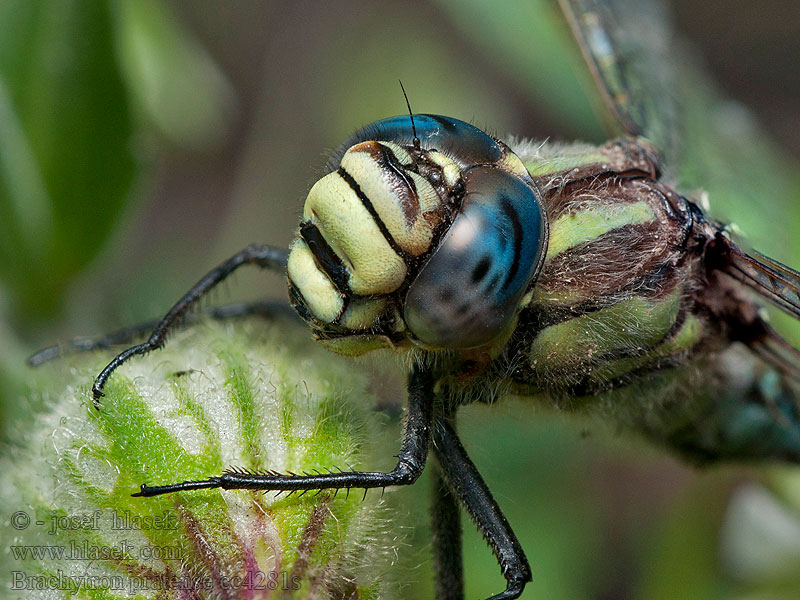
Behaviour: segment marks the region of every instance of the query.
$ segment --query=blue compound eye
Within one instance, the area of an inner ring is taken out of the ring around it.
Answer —
[[[543,261],[547,240],[547,226],[542,204],[530,181],[493,166],[479,166],[466,170],[464,179],[466,192],[462,208],[438,247],[409,288],[404,307],[404,318],[409,329],[416,339],[430,346],[457,349],[472,348],[488,344],[504,332],[511,323],[523,296],[537,275]]]
[[[490,136],[469,123],[450,117],[428,114],[415,114],[413,118],[421,148],[425,150],[435,149],[450,157],[463,168],[469,165],[495,163],[502,159],[503,151],[499,144]],[[402,115],[388,118],[373,122],[359,130],[344,142],[328,161],[328,172],[336,170],[346,150],[361,142],[371,140],[380,140],[391,141],[400,145],[410,146],[414,140],[410,115]]]

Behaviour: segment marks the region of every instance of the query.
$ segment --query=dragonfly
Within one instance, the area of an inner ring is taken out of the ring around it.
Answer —
[[[409,366],[407,412],[397,466],[389,472],[341,472],[301,475],[233,470],[201,480],[141,486],[135,497],[211,488],[288,491],[387,487],[415,483],[433,451],[441,468],[435,481],[434,550],[438,598],[463,598],[458,511],[466,510],[492,549],[507,585],[493,599],[519,598],[531,578],[531,569],[520,542],[457,436],[457,408],[472,402],[491,402],[506,393],[541,398],[570,410],[603,408],[645,435],[696,462],[761,459],[800,462],[800,353],[769,324],[762,309],[765,302],[796,318],[800,317],[800,273],[757,252],[742,250],[726,227],[705,213],[698,198],[670,186],[669,171],[681,148],[674,123],[681,112],[668,71],[654,65],[663,55],[635,36],[658,18],[650,2],[565,0],[560,3],[621,136],[599,146],[500,140],[463,121],[446,116],[411,113],[374,122],[354,133],[329,159],[325,175],[310,189],[296,238],[288,250],[260,244],[249,245],[205,275],[157,322],[148,339],[119,353],[97,377],[92,393],[98,408],[108,379],[130,359],[157,349],[195,303],[244,264],[287,274],[290,302],[320,343],[336,353],[354,356],[384,348],[402,355]],[[754,363],[731,348],[746,349]]]

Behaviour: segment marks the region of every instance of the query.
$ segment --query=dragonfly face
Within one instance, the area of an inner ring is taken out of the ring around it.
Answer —
[[[499,338],[508,337],[522,298],[541,270],[547,246],[547,219],[533,180],[518,157],[504,144],[463,121],[435,115],[389,118],[366,126],[344,145],[347,149],[309,193],[299,234],[289,254],[288,271],[291,294],[296,309],[330,348],[354,355],[379,346],[416,346],[433,349],[470,349],[497,344]]]

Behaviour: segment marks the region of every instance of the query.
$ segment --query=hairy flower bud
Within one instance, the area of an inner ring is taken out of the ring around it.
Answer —
[[[376,432],[364,376],[353,369],[353,362],[335,357],[309,342],[307,332],[290,324],[247,321],[221,324],[208,321],[177,333],[164,349],[131,361],[112,376],[99,410],[93,408],[89,391],[96,371],[106,363],[109,355],[77,354],[53,361],[31,372],[32,404],[45,406],[15,435],[15,443],[0,462],[5,477],[0,496],[4,510],[4,598],[120,597],[167,598],[385,598],[390,591],[384,580],[392,549],[385,545],[387,523],[380,491],[364,495],[361,490],[286,495],[270,492],[199,490],[146,498],[130,496],[144,483],[158,485],[217,476],[228,468],[299,473],[340,469],[377,469],[387,462],[374,455]]]

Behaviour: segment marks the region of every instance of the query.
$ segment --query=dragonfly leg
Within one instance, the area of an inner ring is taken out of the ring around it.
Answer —
[[[186,313],[194,305],[207,293],[241,266],[251,264],[266,269],[277,271],[285,270],[287,258],[286,250],[270,246],[253,244],[240,251],[208,273],[174,304],[165,316],[155,325],[150,336],[145,342],[131,347],[118,354],[101,372],[95,380],[92,390],[95,406],[99,408],[99,398],[104,396],[103,387],[112,373],[134,355],[142,355],[161,347],[165,343],[168,332]]]
[[[27,359],[28,365],[34,368],[69,353],[76,352],[88,352],[106,349],[124,344],[130,344],[141,339],[153,331],[160,320],[152,320],[96,337],[77,337],[62,344],[57,344],[41,349]],[[177,325],[188,325],[208,318],[219,321],[250,316],[256,316],[271,320],[279,316],[297,316],[285,302],[264,300],[254,302],[236,303],[208,308],[199,313],[188,313]]]
[[[532,577],[530,567],[519,542],[484,481],[468,456],[451,425],[445,420],[438,420],[434,428],[433,446],[445,477],[487,541],[497,559],[507,583],[506,589],[488,600],[508,600],[518,598]]]
[[[148,486],[143,484],[139,492],[132,495],[148,497],[179,491],[214,488],[229,489],[243,489],[292,492],[306,490],[368,488],[381,488],[396,485],[410,485],[417,479],[424,469],[429,447],[433,400],[433,376],[425,369],[415,367],[410,371],[408,388],[409,392],[408,409],[402,445],[396,466],[389,472],[335,472],[309,475],[283,474],[271,471],[253,473],[234,469],[226,472],[220,476],[198,481],[191,481],[161,486]]]
[[[462,534],[460,516],[460,508],[457,498],[442,474],[440,465],[436,464],[433,469],[432,486],[433,490],[432,517],[433,552],[435,579],[435,600],[464,600],[462,549]]]

